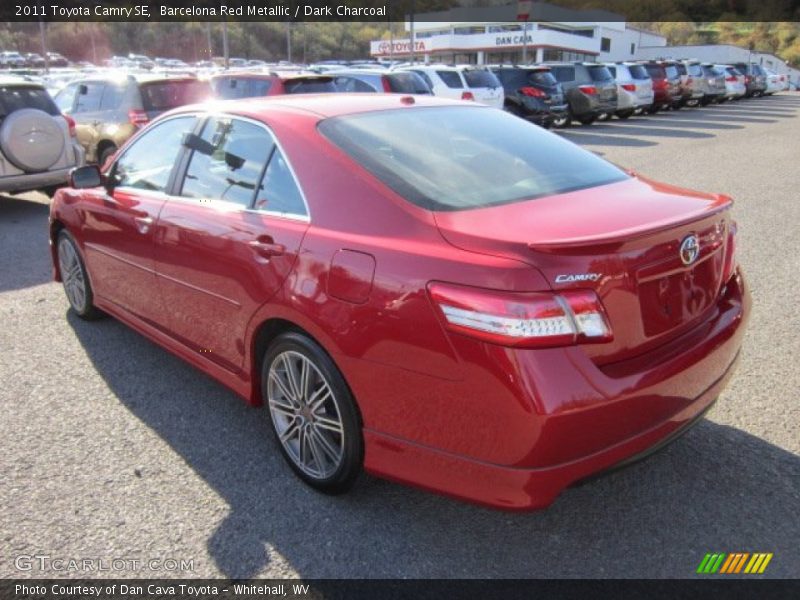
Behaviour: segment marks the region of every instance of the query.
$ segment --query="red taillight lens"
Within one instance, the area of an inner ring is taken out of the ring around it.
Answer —
[[[746,75],[745,78],[745,83],[751,83],[752,79],[752,77],[748,75]]]
[[[74,119],[68,115],[62,114],[63,117],[67,123],[68,127],[68,130],[70,137],[76,137],[76,123]]]
[[[579,90],[584,93],[588,95],[593,95],[597,94],[597,89],[595,86],[584,85],[580,86],[579,85]]]
[[[383,91],[386,93],[392,93],[391,85],[388,78],[384,76],[384,77],[381,78],[382,82]]]
[[[666,79],[654,79],[653,81],[653,85],[654,89],[665,89],[668,85],[668,83]]]
[[[636,91],[636,85],[634,84],[622,84],[622,88],[628,92],[632,92]]]
[[[469,91],[463,91],[461,97],[462,100],[466,100],[473,101],[475,100],[473,93]]]
[[[519,93],[525,96],[538,98],[542,98],[546,97],[546,93],[545,93],[537,88],[533,87],[523,87],[519,89]]]
[[[446,326],[450,331],[474,337],[493,344],[516,347],[545,347],[562,346],[582,343],[610,341],[613,337],[601,304],[595,293],[587,290],[567,291],[557,295],[550,293],[523,293],[486,290],[436,282],[428,285],[430,295],[440,312]]]
[[[738,79],[734,76],[732,75],[725,78],[726,83],[727,82],[736,82],[737,80]]]
[[[128,111],[129,122],[138,127],[144,125],[149,122],[149,118],[144,110],[132,109]]]
[[[737,265],[736,260],[736,244],[737,226],[736,222],[732,221],[730,223],[725,258],[725,262],[723,272],[723,285],[728,282],[733,275]]]

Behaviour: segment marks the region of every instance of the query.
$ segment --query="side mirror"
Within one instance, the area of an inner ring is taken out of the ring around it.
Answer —
[[[69,180],[70,187],[77,189],[86,189],[99,187],[104,184],[103,178],[97,165],[88,165],[75,168],[70,171]]]
[[[80,95],[84,95],[88,94],[88,86],[84,84],[80,84],[78,88],[78,94]]]

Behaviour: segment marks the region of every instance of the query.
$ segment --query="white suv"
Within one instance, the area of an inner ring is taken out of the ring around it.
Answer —
[[[435,65],[412,65],[399,67],[396,70],[406,70],[415,72],[421,76],[431,88],[435,96],[456,99],[471,100],[494,107],[503,109],[505,97],[503,86],[494,74],[489,70],[482,67]]]
[[[74,122],[62,115],[43,86],[20,78],[0,77],[0,192],[21,192],[40,189],[50,195],[54,189],[67,183],[71,169],[84,164],[84,151],[76,139]]]

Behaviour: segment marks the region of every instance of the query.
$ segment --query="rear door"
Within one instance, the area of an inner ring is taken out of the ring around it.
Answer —
[[[309,221],[305,201],[284,153],[269,130],[261,123],[234,117],[216,116],[208,119],[200,135],[188,144],[188,153],[183,173],[160,214],[156,244],[156,268],[162,299],[169,313],[171,334],[192,349],[233,372],[241,368],[245,350],[244,341],[247,324],[256,310],[277,293],[293,266]]]
[[[476,101],[497,108],[502,108],[504,103],[504,93],[503,88],[496,76],[491,72],[485,69],[465,69],[462,73],[468,88],[473,94]]]

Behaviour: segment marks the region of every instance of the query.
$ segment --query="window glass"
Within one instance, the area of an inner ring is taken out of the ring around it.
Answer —
[[[120,186],[156,191],[164,191],[174,164],[180,149],[183,136],[194,127],[195,117],[187,116],[174,118],[153,126],[128,147],[114,165],[113,172]]]
[[[463,88],[462,80],[458,72],[452,71],[436,71],[437,74],[445,84],[449,88],[455,89],[459,89]]]
[[[339,76],[334,80],[334,84],[337,90],[341,92],[356,93],[374,93],[375,89],[368,84],[356,78],[347,76]]]
[[[611,38],[601,37],[601,52],[610,52],[611,50]]]
[[[259,209],[275,212],[297,215],[306,215],[307,213],[301,193],[285,159],[280,150],[276,148],[270,160],[257,196],[255,207]]]
[[[532,83],[543,86],[550,87],[556,86],[558,82],[549,70],[539,70],[535,71],[531,71],[528,76],[529,81]]]
[[[560,82],[570,82],[575,80],[575,71],[574,67],[568,66],[555,66],[550,69],[556,79]]]
[[[391,189],[411,202],[426,209],[447,211],[471,209],[532,199],[625,180],[628,176],[618,168],[572,143],[500,110],[480,107],[441,107],[378,111],[331,118],[322,121],[318,128],[324,135]]]
[[[470,88],[495,88],[500,86],[499,82],[495,75],[489,71],[484,69],[466,69],[463,74],[467,84]]]
[[[640,65],[629,65],[628,69],[633,79],[649,79],[650,77],[647,71],[644,66]]]
[[[140,87],[144,110],[148,112],[163,112],[184,105],[203,101],[210,95],[210,89],[206,82],[190,79],[192,80],[172,80],[140,84]]]
[[[611,81],[614,79],[606,66],[598,65],[600,66],[591,66],[587,67],[587,68],[592,80],[600,82],[607,81]]]
[[[247,87],[244,80],[234,77],[224,77],[213,80],[212,84],[214,89],[214,93],[218,98],[225,99],[232,99],[243,98],[247,92]]]
[[[78,84],[71,84],[68,85],[58,92],[54,98],[55,103],[61,112],[67,113],[71,113],[73,109],[76,94],[78,88]]]
[[[125,87],[111,84],[107,84],[104,89],[100,105],[100,110],[113,110],[119,108],[122,102],[125,90]]]
[[[419,70],[413,70],[413,72],[418,74],[425,82],[428,86],[429,88],[433,89],[433,83],[429,76],[426,72]]]
[[[17,110],[24,108],[33,108],[41,110],[51,115],[58,115],[59,111],[49,94],[42,88],[31,86],[13,86],[4,86],[0,87],[0,119]]]
[[[251,78],[249,82],[249,93],[251,97],[257,97],[266,96],[271,87],[272,83],[271,79],[255,78]]]
[[[210,119],[205,126],[201,138],[203,143],[195,144],[180,194],[189,198],[221,200],[235,203],[247,207],[251,206],[260,179],[265,165],[274,145],[271,135],[262,127],[242,120],[221,117]]]
[[[395,93],[416,94],[430,94],[431,90],[420,76],[413,72],[409,71],[407,72],[396,72],[383,75],[388,82],[390,90]]]
[[[668,79],[674,79],[679,77],[679,75],[678,71],[676,67],[672,65],[666,65],[665,70]]]
[[[106,83],[100,82],[87,82],[78,85],[77,101],[74,110],[75,113],[81,113],[99,110],[104,87]]]
[[[337,91],[331,77],[310,77],[308,78],[298,78],[288,79],[284,81],[284,89],[287,94],[331,93]]]

